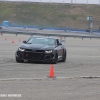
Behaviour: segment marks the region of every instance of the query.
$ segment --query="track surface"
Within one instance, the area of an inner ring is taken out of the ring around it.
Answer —
[[[14,35],[9,35],[5,34],[0,36],[0,100],[13,100],[17,99],[24,100],[99,100],[100,98],[100,40],[98,39],[85,39],[83,40],[79,38],[76,39],[72,38],[66,38],[66,43],[65,43],[67,50],[67,60],[65,63],[59,62],[60,63],[54,65],[55,74],[56,78],[55,79],[46,77],[49,75],[49,72],[51,64],[47,63],[21,63],[17,63],[15,60],[15,52],[21,43],[18,39],[21,39],[21,41],[26,40],[31,36],[21,35],[16,36]],[[14,43],[12,43],[13,38],[14,39]],[[17,96],[13,97],[15,93]],[[12,94],[11,97],[8,95]],[[18,93],[20,95],[18,98]],[[7,40],[4,39],[6,38]]]

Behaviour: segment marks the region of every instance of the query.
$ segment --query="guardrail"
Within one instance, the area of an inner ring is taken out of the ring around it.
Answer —
[[[100,4],[100,0],[0,0],[0,1],[4,1],[4,2],[8,1],[17,2],[38,2],[51,3],[66,3],[79,4]]]

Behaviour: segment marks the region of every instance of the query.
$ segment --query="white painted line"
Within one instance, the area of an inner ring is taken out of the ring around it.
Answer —
[[[91,78],[89,79],[94,78],[100,78],[100,76],[83,76],[71,77],[56,77],[56,76],[53,78],[51,78],[47,76],[48,77],[36,78],[1,78],[0,81],[8,81],[21,80],[38,80],[51,79],[71,79],[84,78]]]
[[[21,80],[39,80],[46,79],[46,77],[44,78],[4,78],[0,79],[0,81],[8,81]]]
[[[76,93],[72,92],[70,93],[66,93],[69,95],[89,95],[100,94],[100,92],[84,92],[86,93],[82,92],[74,92]]]

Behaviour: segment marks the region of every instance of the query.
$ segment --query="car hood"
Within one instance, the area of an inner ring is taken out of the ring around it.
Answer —
[[[53,49],[55,46],[46,45],[42,44],[22,44],[20,47],[27,49],[35,49],[40,50]]]

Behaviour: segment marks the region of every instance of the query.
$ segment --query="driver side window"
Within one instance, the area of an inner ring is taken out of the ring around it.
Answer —
[[[58,39],[56,39],[56,45],[60,44],[59,43]]]

